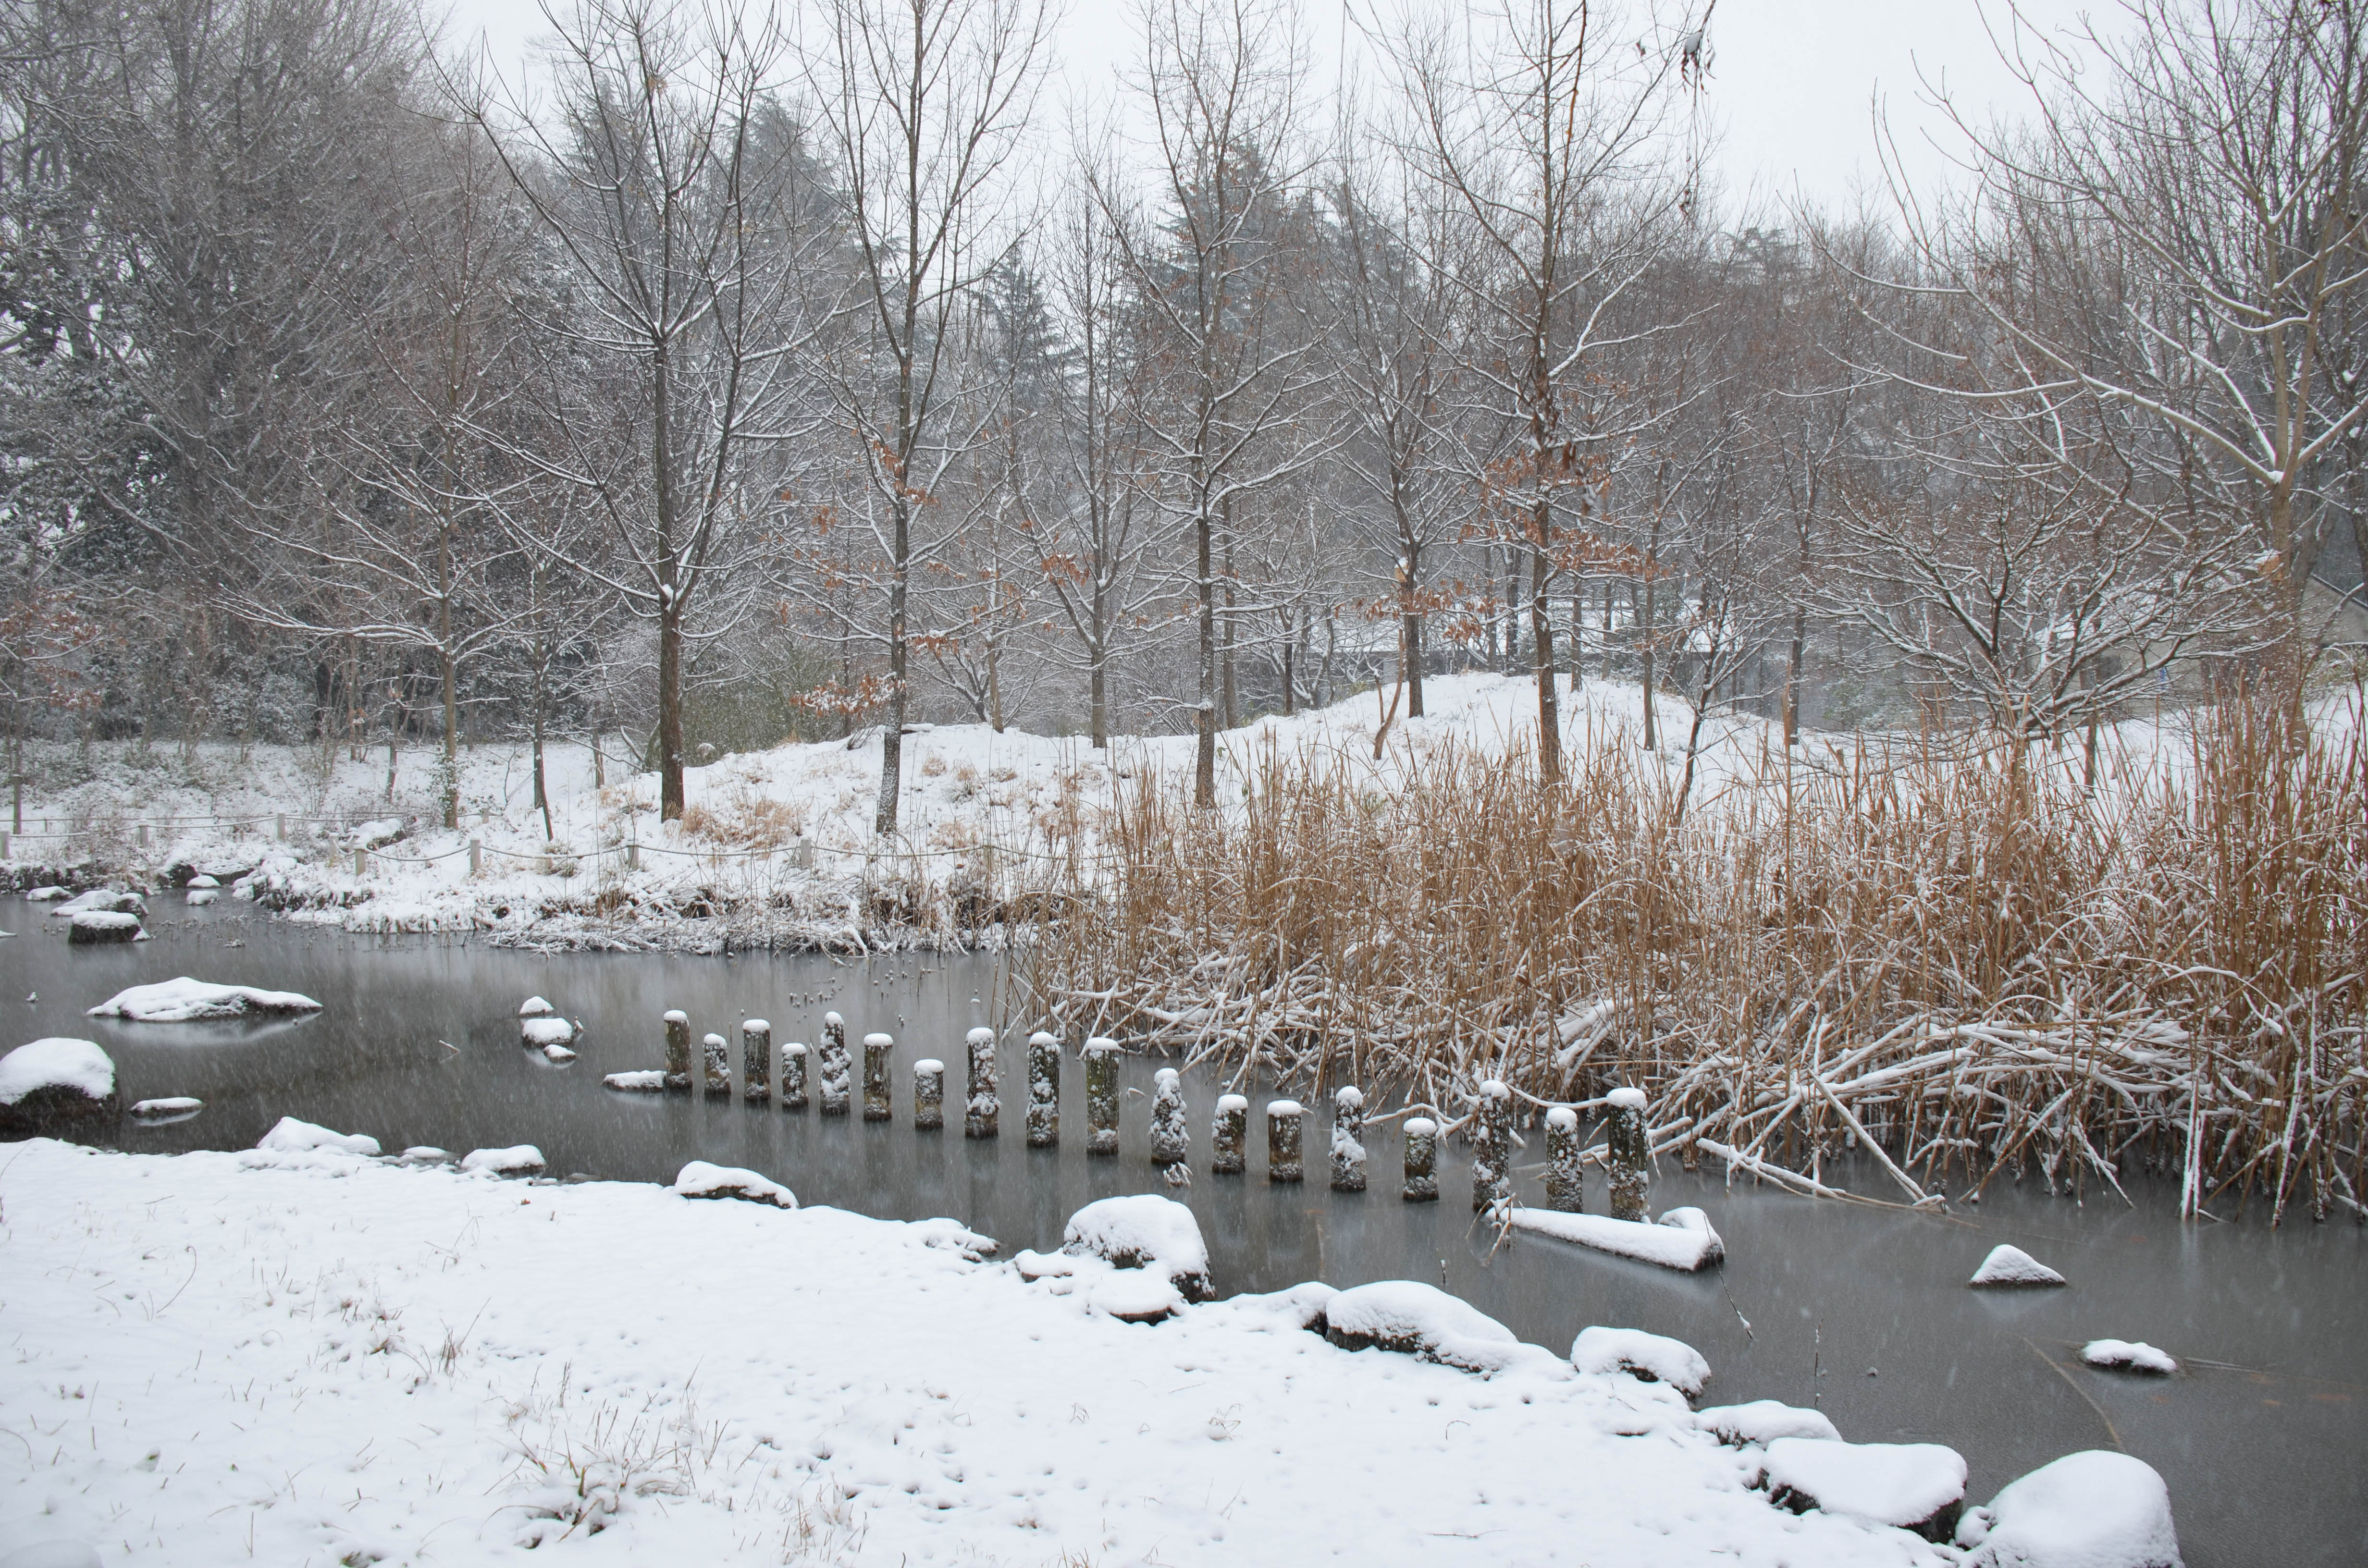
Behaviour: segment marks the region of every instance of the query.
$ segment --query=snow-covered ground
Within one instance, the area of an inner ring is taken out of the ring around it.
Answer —
[[[1121,783],[1152,774],[1190,778],[1191,736],[1120,737],[1099,754],[1083,738],[1039,736],[974,725],[923,727],[906,739],[900,835],[883,841],[871,833],[882,760],[876,732],[848,743],[790,744],[689,770],[687,822],[659,822],[655,775],[632,775],[609,756],[598,788],[588,746],[555,744],[546,749],[552,831],[547,839],[522,747],[480,746],[461,756],[462,827],[442,829],[431,750],[405,752],[390,800],[384,746],[358,760],[317,748],[118,746],[51,756],[25,800],[26,830],[9,845],[17,881],[80,869],[160,882],[179,867],[233,879],[259,869],[256,889],[269,905],[357,930],[487,929],[532,943],[678,947],[880,940],[884,923],[872,893],[915,883],[936,891],[981,878],[991,848],[1003,872],[1078,858],[1089,876],[1101,819]],[[1451,744],[1498,755],[1535,731],[1535,685],[1525,679],[1466,675],[1426,682],[1427,717],[1394,716],[1381,762],[1371,762],[1384,705],[1371,691],[1315,713],[1263,719],[1221,736],[1219,796],[1236,801],[1269,756],[1290,764],[1309,748],[1363,766],[1387,789],[1408,760]],[[1561,699],[1565,746],[1637,746],[1644,696],[1634,686],[1595,683]],[[1705,728],[1704,783],[1756,763],[1770,730],[1757,720],[1721,718]],[[1682,704],[1664,698],[1657,710],[1666,744],[1644,765],[1676,775],[1689,722]],[[357,872],[354,848],[374,844]],[[43,789],[41,778],[79,779]]]
[[[844,946],[921,938],[951,892],[983,883],[1002,893],[1030,873],[1092,873],[1104,815],[1125,781],[1190,777],[1191,736],[1118,737],[1101,753],[1078,737],[1044,737],[974,725],[920,727],[906,739],[900,834],[884,840],[871,832],[882,761],[878,733],[726,756],[688,772],[689,817],[674,824],[658,820],[656,776],[630,774],[610,756],[597,787],[591,750],[579,744],[547,747],[551,833],[533,804],[529,760],[520,745],[476,746],[461,758],[461,828],[443,829],[431,749],[405,752],[389,796],[384,746],[358,760],[317,748],[118,746],[43,754],[2,875],[19,884],[112,875],[152,885],[202,872],[286,913],[363,931],[478,929],[526,944],[714,949],[728,945]],[[1363,771],[1380,791],[1394,788],[1411,761],[1451,745],[1497,756],[1533,736],[1538,713],[1532,681],[1480,674],[1428,680],[1425,718],[1393,717],[1378,760],[1373,744],[1388,695],[1367,692],[1319,711],[1264,719],[1221,735],[1219,801],[1238,801],[1270,758],[1291,767],[1308,756]],[[1691,715],[1679,700],[1658,699],[1659,747],[1642,752],[1644,694],[1635,685],[1595,682],[1561,697],[1560,733],[1569,754],[1616,747],[1645,781],[1674,784],[1683,770]],[[1703,728],[1693,799],[1711,801],[1730,778],[1754,775],[1782,745],[1776,726],[1747,716],[1718,715]],[[2110,737],[2109,767],[2127,771],[2162,756],[2176,767],[2184,750],[2169,720],[2132,720]],[[1848,756],[1858,737],[1804,735],[1805,756]],[[2354,722],[2348,699],[2328,705],[2332,722]]]
[[[1618,1374],[1577,1375],[1559,1353],[1511,1346],[1489,1377],[1376,1349],[1350,1352],[1303,1329],[1304,1295],[1212,1301],[1151,1327],[1121,1323],[997,1260],[969,1261],[958,1225],[883,1223],[831,1209],[689,1200],[658,1186],[529,1184],[317,1151],[127,1156],[36,1140],[0,1159],[0,1558],[49,1539],[95,1547],[91,1562],[465,1563],[510,1560],[534,1541],[584,1562],[1077,1564],[1260,1562],[1910,1564],[1955,1561],[1909,1533],[1819,1511],[1794,1516],[1750,1487],[1759,1450],[1724,1447],[1672,1390]]]

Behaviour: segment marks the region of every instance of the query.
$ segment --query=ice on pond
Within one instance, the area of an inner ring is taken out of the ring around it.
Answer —
[[[1573,1369],[1583,1374],[1625,1373],[1644,1381],[1666,1383],[1692,1401],[1699,1398],[1713,1373],[1707,1361],[1696,1349],[1681,1341],[1639,1330],[1598,1325],[1584,1328],[1574,1342],[1570,1358]]]
[[[750,1169],[717,1165],[708,1162],[693,1161],[681,1167],[670,1189],[684,1198],[718,1199],[735,1199],[793,1210],[799,1206],[793,1193],[787,1187]]]
[[[2033,1288],[2060,1287],[2069,1283],[2063,1275],[2042,1264],[2020,1249],[2009,1244],[1999,1244],[1991,1251],[1969,1280],[1970,1286],[1988,1288]]]
[[[322,1004],[305,995],[241,985],[207,983],[186,977],[127,988],[88,1011],[88,1016],[121,1017],[132,1021],[165,1023],[223,1020],[254,1015],[284,1016],[320,1011]]]
[[[2160,1475],[2140,1460],[2117,1452],[2091,1450],[2066,1455],[2009,1484],[1987,1506],[1969,1511],[1956,1533],[1956,1544],[1970,1551],[1966,1568],[2182,1568],[2168,1493]]]

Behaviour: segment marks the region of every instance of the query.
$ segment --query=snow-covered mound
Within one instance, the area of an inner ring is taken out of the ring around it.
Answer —
[[[1187,1301],[1207,1301],[1212,1294],[1207,1247],[1192,1211],[1186,1205],[1156,1195],[1142,1194],[1099,1199],[1074,1213],[1064,1230],[1064,1252],[1072,1256],[1091,1255],[1122,1269],[1147,1269],[1170,1281]]]
[[[1520,1342],[1509,1329],[1455,1297],[1419,1281],[1377,1281],[1346,1290],[1330,1298],[1325,1308],[1326,1337],[1333,1344],[1348,1349],[1380,1348],[1473,1372],[1494,1373],[1538,1353]]]
[[[398,1163],[406,1165],[440,1165],[451,1164],[454,1157],[446,1150],[434,1146],[416,1145],[404,1148],[398,1157]]]
[[[71,896],[68,889],[55,884],[47,884],[31,889],[25,895],[29,902],[50,902],[65,900]]]
[[[1813,1509],[1907,1529],[1937,1542],[1947,1540],[1962,1508],[1966,1475],[1965,1461],[1952,1449],[1934,1444],[1856,1444],[1820,1438],[1788,1437],[1773,1441],[1766,1449],[1764,1482],[1772,1502],[1798,1512]]]
[[[2080,1353],[2081,1359],[2089,1366],[2169,1376],[2178,1370],[2177,1361],[2165,1352],[2145,1342],[2131,1342],[2110,1338],[2101,1338],[2086,1343]]]
[[[1510,1222],[1517,1228],[1583,1246],[1681,1271],[1697,1272],[1725,1259],[1724,1243],[1700,1208],[1673,1209],[1656,1223],[1618,1220],[1606,1216],[1517,1207],[1509,1211]]]
[[[793,1193],[787,1187],[746,1168],[722,1166],[700,1160],[684,1165],[671,1186],[671,1191],[685,1198],[718,1199],[735,1199],[794,1210],[799,1206]]]
[[[378,1141],[369,1135],[339,1133],[331,1129],[284,1116],[256,1144],[258,1150],[280,1153],[329,1153],[375,1157],[381,1152]]]
[[[1788,1405],[1775,1400],[1764,1399],[1738,1404],[1702,1409],[1696,1416],[1701,1429],[1715,1434],[1721,1441],[1734,1446],[1764,1445],[1784,1437],[1804,1437],[1839,1440],[1839,1433],[1830,1419],[1820,1410]]]
[[[80,945],[128,942],[148,939],[139,915],[129,913],[85,910],[73,914],[69,930],[70,944]]]
[[[51,918],[70,917],[85,913],[116,913],[138,915],[145,913],[144,902],[135,893],[116,889],[100,888],[91,890],[60,903],[48,913]]]
[[[2157,1471],[2139,1459],[2116,1452],[2091,1450],[2069,1454],[2007,1485],[1987,1506],[1969,1511],[1957,1531],[1956,1543],[1971,1551],[1966,1568],[2182,1568],[2167,1488]]]
[[[1570,1359],[1573,1369],[1584,1374],[1626,1373],[1641,1381],[1666,1383],[1692,1402],[1700,1397],[1713,1372],[1706,1359],[1691,1346],[1677,1339],[1634,1329],[1589,1325],[1574,1341]]]
[[[549,1001],[538,994],[530,996],[519,1006],[517,1016],[522,1018],[532,1018],[550,1015],[557,1011]]]
[[[1999,1244],[1988,1254],[1968,1282],[1971,1286],[1988,1288],[2039,1288],[2066,1286],[2068,1282],[2064,1276],[2036,1260],[2020,1249],[2009,1244]]]
[[[0,1056],[0,1130],[34,1131],[52,1121],[67,1121],[110,1112],[117,1103],[115,1069],[110,1058],[94,1041],[51,1036],[29,1042]]]
[[[185,976],[164,982],[130,987],[86,1011],[93,1017],[114,1017],[134,1021],[162,1023],[222,1020],[255,1015],[287,1016],[321,1011],[322,1004],[300,994],[266,990],[248,986],[206,983]]]
[[[129,1114],[138,1119],[161,1122],[180,1120],[195,1114],[204,1107],[201,1099],[190,1096],[166,1096],[141,1100],[130,1108]]]
[[[666,1087],[666,1074],[660,1069],[632,1070],[606,1074],[603,1079],[603,1085],[610,1089],[632,1092],[663,1092]]]
[[[547,1167],[545,1158],[538,1147],[530,1144],[520,1144],[503,1148],[472,1150],[459,1162],[461,1171],[514,1176],[539,1175]]]
[[[531,1017],[521,1019],[520,1029],[522,1043],[534,1047],[566,1046],[574,1040],[576,1035],[575,1028],[568,1019],[555,1017]]]

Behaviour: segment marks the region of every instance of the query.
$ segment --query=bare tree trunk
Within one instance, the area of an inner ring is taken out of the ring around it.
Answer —
[[[1805,621],[1805,610],[1796,606],[1793,617],[1783,705],[1783,723],[1784,744],[1789,751],[1799,746],[1800,699],[1802,687]]]
[[[1543,536],[1547,523],[1545,504],[1540,501],[1538,523],[1542,537],[1531,551],[1531,613],[1534,672],[1539,701],[1539,755],[1543,778],[1550,784],[1561,781],[1562,772],[1554,643],[1548,592],[1550,578],[1549,553]]]
[[[1213,807],[1217,708],[1217,645],[1212,527],[1208,511],[1203,506],[1196,519],[1197,588],[1199,600],[1199,696],[1195,773],[1195,805],[1203,808]]]

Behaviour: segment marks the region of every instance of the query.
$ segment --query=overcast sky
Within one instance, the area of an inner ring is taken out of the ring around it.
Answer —
[[[1882,194],[1872,114],[1880,103],[1911,174],[1919,182],[1948,176],[1951,165],[1930,139],[1946,133],[1926,85],[1944,83],[1975,119],[2019,111],[2028,94],[2001,65],[1983,17],[2004,24],[2005,0],[1717,0],[1711,36],[1716,55],[1707,97],[1723,138],[1714,166],[1732,197],[1757,194],[1764,202],[1789,200],[1796,192],[1825,207],[1849,206],[1860,190]],[[1104,91],[1135,59],[1133,0],[1071,0],[1059,40],[1064,78],[1073,90]],[[451,34],[483,34],[497,60],[515,63],[542,26],[536,0],[452,0]],[[1345,36],[1351,52],[1357,47],[1345,0],[1303,0],[1321,85],[1335,78]],[[2118,0],[2021,0],[2023,13],[2046,30],[2073,29],[2091,11],[2107,21],[2119,10]],[[1372,17],[1375,0],[1353,0],[1359,17]]]

